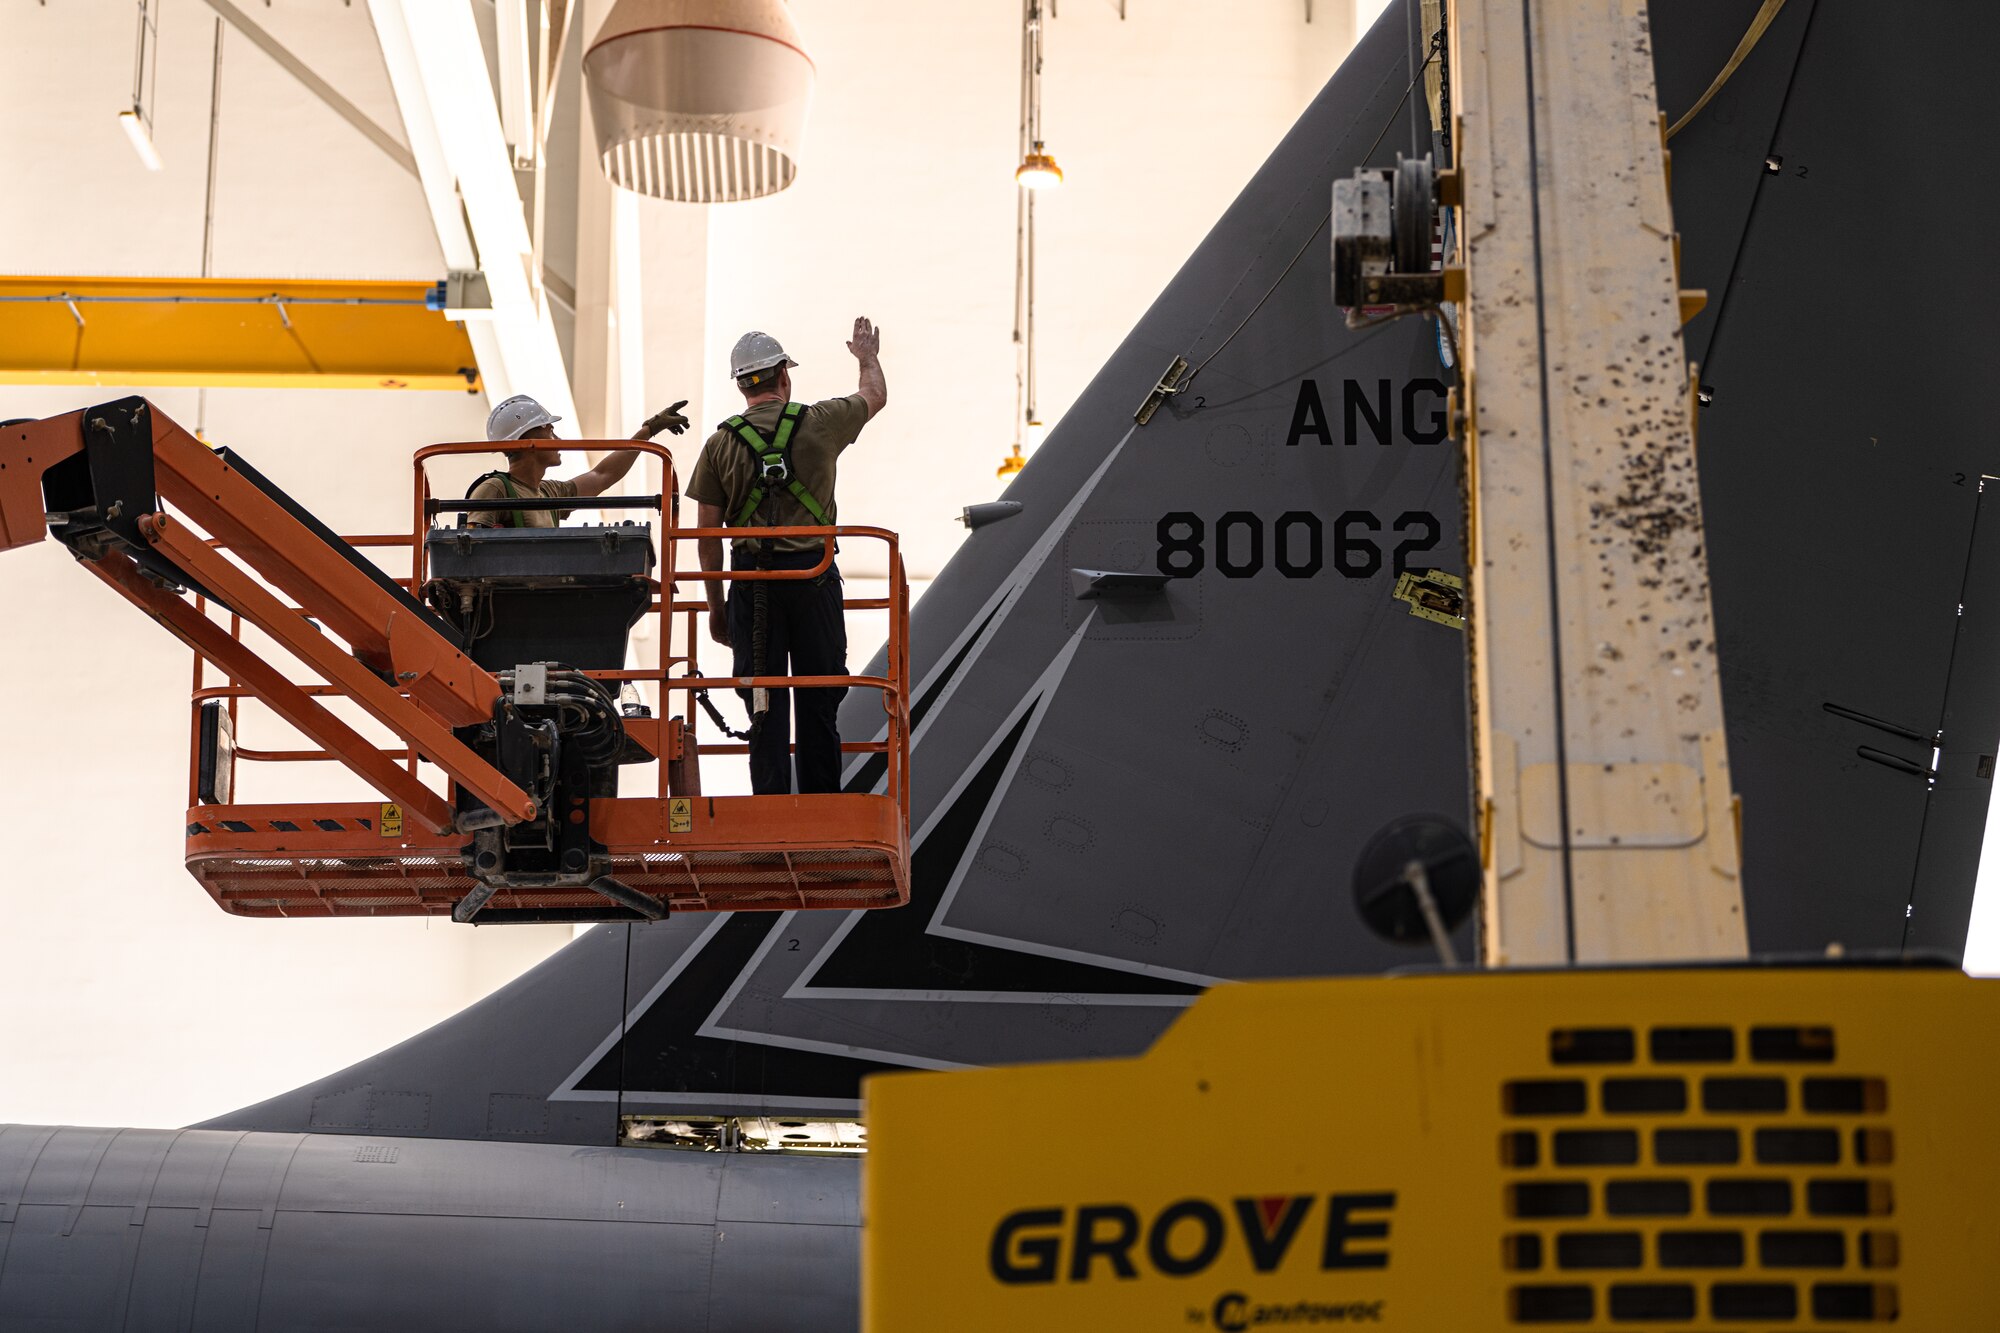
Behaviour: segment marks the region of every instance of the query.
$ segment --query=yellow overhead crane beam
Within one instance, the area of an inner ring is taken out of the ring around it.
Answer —
[[[442,313],[439,284],[422,281],[357,281],[281,279],[74,277],[0,277],[0,384],[50,385],[412,389],[476,391],[481,385],[473,348],[463,325]]]

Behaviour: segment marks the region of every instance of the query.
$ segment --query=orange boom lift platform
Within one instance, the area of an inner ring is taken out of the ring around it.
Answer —
[[[228,448],[214,451],[137,396],[53,418],[0,426],[0,551],[55,537],[91,572],[196,651],[185,865],[224,911],[257,918],[446,915],[470,923],[650,920],[677,911],[898,907],[909,897],[907,587],[895,533],[870,527],[710,530],[682,528],[664,496],[603,496],[562,507],[651,510],[660,521],[657,563],[648,522],[545,529],[434,527],[437,517],[492,506],[431,497],[424,464],[439,455],[494,452],[490,442],[436,445],[417,451],[411,532],[340,538]],[[887,545],[887,595],[844,604],[888,612],[887,663],[881,676],[702,678],[693,654],[703,600],[674,601],[675,581],[814,578],[831,564],[836,537]],[[878,739],[844,743],[843,750],[878,754],[865,791],[787,796],[703,796],[700,759],[747,748],[699,741],[692,714],[669,716],[668,699],[756,687],[854,687],[878,692],[887,719]],[[678,543],[700,537],[795,534],[822,538],[826,557],[815,570],[677,571]],[[235,798],[239,765],[314,762],[343,764],[377,799],[332,803],[242,803]],[[257,750],[235,744],[241,712],[252,702],[268,709],[314,748]],[[626,634],[646,616],[657,621],[660,666],[626,667]],[[655,764],[656,790],[620,795],[621,766]],[[363,548],[407,551],[412,573],[399,581],[361,553]],[[395,739],[379,746],[343,717],[357,711]],[[679,495],[666,449],[638,445],[661,461],[666,497]],[[617,449],[632,441],[559,441],[548,448]],[[687,652],[671,653],[674,618],[681,617]],[[660,717],[644,704],[638,685],[657,689]],[[504,508],[553,507],[553,502],[505,500]]]

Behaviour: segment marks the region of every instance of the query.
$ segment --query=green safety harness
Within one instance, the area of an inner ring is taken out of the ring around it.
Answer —
[[[487,480],[497,478],[501,483],[509,499],[521,498],[511,474],[505,471],[493,471],[481,475],[473,481],[466,494],[469,499],[473,492]],[[521,510],[516,509],[504,512],[511,516],[511,526],[517,528],[526,528],[526,524]],[[461,526],[464,526],[469,515],[461,517]]]
[[[723,424],[750,449],[756,462],[752,486],[731,526],[747,526],[771,492],[782,487],[821,526],[830,524],[826,511],[798,477],[790,458],[791,443],[805,406],[792,401],[783,407],[774,436],[768,441],[739,414]],[[767,675],[768,580],[752,581],[752,677]],[[759,735],[769,707],[769,689],[758,685],[750,690],[751,738]],[[757,568],[764,568],[761,559],[755,562]]]
[[[820,526],[829,523],[825,510],[796,474],[790,459],[791,442],[805,407],[793,401],[783,408],[774,436],[768,442],[741,415],[733,416],[724,425],[752,451],[757,466],[752,487],[731,526],[746,526],[772,490],[783,487]]]

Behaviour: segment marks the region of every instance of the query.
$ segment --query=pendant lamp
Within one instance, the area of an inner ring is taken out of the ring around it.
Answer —
[[[785,0],[618,0],[583,57],[583,69],[602,166],[613,183],[655,198],[694,203],[735,202],[776,193],[793,182],[815,72]]]

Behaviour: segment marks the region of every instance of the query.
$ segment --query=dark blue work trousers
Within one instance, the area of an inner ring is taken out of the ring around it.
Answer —
[[[842,579],[835,566],[815,577],[733,582],[726,603],[735,675],[845,675],[847,671]],[[841,756],[837,717],[845,686],[771,691],[768,714],[750,743],[750,769],[754,794],[788,794],[794,792],[791,713],[797,712],[796,790],[802,793],[839,791]],[[822,551],[774,552],[759,558],[733,553],[732,568],[810,569],[820,562]],[[765,652],[761,668],[754,662],[756,589],[762,586],[766,600]],[[748,709],[752,692],[739,690]]]

